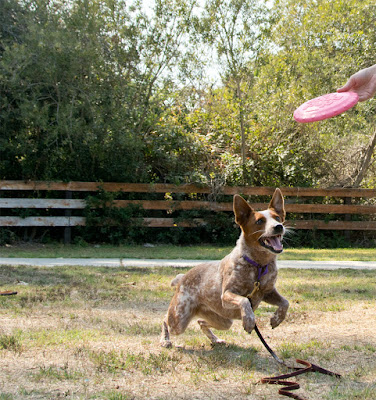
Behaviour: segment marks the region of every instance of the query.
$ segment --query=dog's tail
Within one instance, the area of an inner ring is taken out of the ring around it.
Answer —
[[[184,277],[184,274],[178,274],[171,282],[171,287],[174,287],[178,285],[183,277]]]

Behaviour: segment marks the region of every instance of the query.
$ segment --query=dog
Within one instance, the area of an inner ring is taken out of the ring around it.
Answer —
[[[277,255],[283,251],[282,240],[286,230],[283,224],[285,220],[284,200],[281,191],[277,188],[274,193],[267,210],[257,212],[240,195],[235,195],[233,199],[233,209],[235,217],[235,222],[241,227],[241,234],[232,252],[219,261],[204,263],[196,266],[185,274],[180,274],[171,282],[171,286],[175,287],[175,292],[162,325],[162,331],[160,343],[164,347],[171,347],[170,333],[176,335],[182,334],[194,317],[198,317],[198,323],[202,331],[210,340],[213,345],[225,342],[217,337],[210,329],[228,330],[235,319],[241,320],[245,331],[251,333],[255,326],[255,317],[254,312],[262,301],[278,307],[270,321],[272,328],[277,327],[285,318],[290,303],[275,288],[277,277],[277,267],[276,263]]]

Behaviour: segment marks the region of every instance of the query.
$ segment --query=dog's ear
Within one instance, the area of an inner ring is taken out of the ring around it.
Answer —
[[[234,195],[233,202],[233,208],[235,216],[235,222],[240,226],[244,225],[249,218],[250,216],[254,211],[250,205],[249,205],[245,199],[238,195]]]
[[[284,201],[283,196],[281,190],[277,188],[274,193],[271,201],[269,205],[269,209],[273,209],[282,219],[284,221],[286,215],[284,207]]]

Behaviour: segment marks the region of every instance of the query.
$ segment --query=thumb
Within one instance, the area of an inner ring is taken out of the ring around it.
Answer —
[[[351,78],[346,82],[346,84],[340,88],[337,89],[337,92],[345,92],[350,90],[350,89],[354,87],[355,83],[355,81],[353,77],[349,77]]]

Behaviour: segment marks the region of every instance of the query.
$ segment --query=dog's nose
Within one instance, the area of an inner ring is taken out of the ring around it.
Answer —
[[[284,229],[282,224],[279,224],[274,227],[274,231],[276,234],[280,234],[283,233],[283,229]]]

